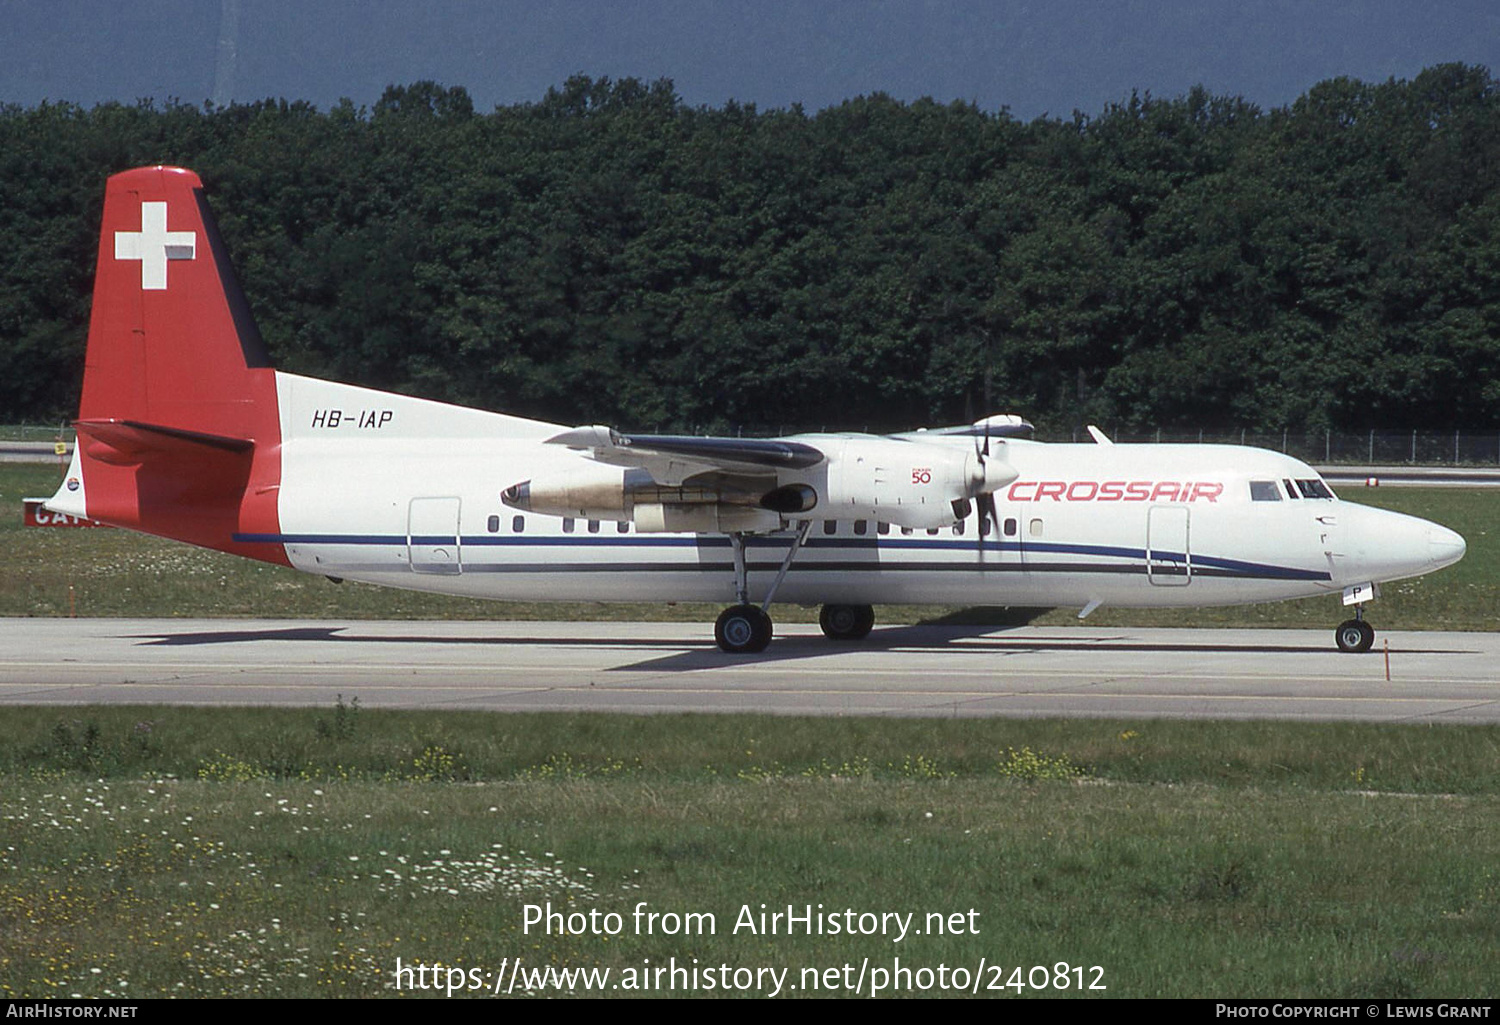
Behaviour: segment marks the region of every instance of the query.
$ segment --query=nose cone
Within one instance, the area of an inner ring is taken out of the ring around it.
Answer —
[[[1466,553],[1466,543],[1459,534],[1439,524],[1408,515],[1345,502],[1339,505],[1337,525],[1324,536],[1338,562],[1337,578],[1351,582],[1358,580],[1392,581],[1427,574],[1457,562]]]
[[[1454,531],[1437,524],[1430,524],[1428,532],[1428,545],[1433,568],[1441,568],[1452,564],[1462,559],[1466,552],[1466,543],[1463,537]]]

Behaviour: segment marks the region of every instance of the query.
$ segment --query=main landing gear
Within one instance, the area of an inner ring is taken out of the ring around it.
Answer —
[[[766,649],[773,635],[773,621],[762,607],[749,604],[739,604],[726,609],[720,615],[715,625],[715,641],[723,651],[731,653],[757,653]],[[875,618],[872,605],[823,605],[819,619],[821,630],[827,638],[838,641],[857,641],[867,636],[873,627]]]
[[[758,606],[747,604],[739,604],[726,609],[719,615],[715,625],[715,640],[720,649],[727,653],[757,653],[766,649],[773,635],[773,623],[767,612]]]
[[[748,575],[745,552],[747,534],[733,532],[729,536],[733,551],[736,598],[736,604],[720,613],[715,626],[715,640],[720,649],[727,653],[758,653],[765,650],[773,636],[773,624],[767,610],[798,552],[805,542],[812,524],[812,520],[805,520],[801,524],[766,595],[764,602],[759,606],[751,605],[748,598]]]
[[[746,534],[733,532],[729,536],[733,551],[736,595],[737,603],[721,612],[715,624],[715,639],[719,648],[727,653],[759,653],[766,649],[773,636],[773,624],[767,610],[798,552],[805,542],[812,522],[803,520],[761,605],[749,603],[746,555]],[[829,604],[822,607],[819,620],[823,634],[832,640],[847,641],[861,640],[871,632],[875,618],[872,606]]]
[[[874,611],[871,605],[830,605],[823,606],[820,612],[819,623],[824,635],[832,640],[851,641],[862,639],[870,633],[874,623]]]
[[[1354,653],[1362,653],[1371,650],[1375,636],[1375,630],[1370,624],[1363,620],[1362,607],[1357,605],[1355,609],[1355,618],[1342,623],[1335,630],[1336,645],[1341,652]]]
[[[735,604],[721,612],[714,624],[714,641],[720,650],[730,654],[757,654],[771,644],[772,626],[768,610],[796,555],[807,540],[807,532],[814,524],[806,518],[798,528],[770,587],[766,588],[765,601],[756,606],[750,604],[750,584],[745,562],[745,533],[729,534],[729,543],[735,553]],[[869,633],[874,624],[874,609],[867,605],[825,605],[817,617],[817,623],[823,630],[823,635],[836,641],[857,641]]]

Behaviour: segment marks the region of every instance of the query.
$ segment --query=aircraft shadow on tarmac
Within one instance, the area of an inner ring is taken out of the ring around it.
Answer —
[[[1018,628],[987,626],[894,626],[877,629],[859,643],[836,642],[815,636],[778,637],[766,651],[752,655],[724,656],[710,640],[694,641],[647,637],[591,637],[392,635],[347,632],[358,628],[342,625],[234,629],[128,635],[145,646],[190,646],[270,642],[299,643],[485,645],[505,647],[532,645],[574,648],[631,649],[669,652],[606,671],[688,671],[804,660],[848,654],[888,651],[1023,654],[1050,651],[1060,652],[1294,654],[1316,657],[1350,658],[1320,639],[1302,643],[1254,643],[1254,631],[1245,631],[1246,643],[1194,641],[1142,641],[1085,634],[1077,635],[1006,636]],[[1402,647],[1401,654],[1461,654],[1462,649],[1418,649]],[[1373,650],[1364,657],[1380,657],[1380,650]]]
[[[1190,641],[1152,642],[1093,636],[1003,636],[1011,628],[932,626],[898,626],[875,630],[860,643],[833,642],[821,637],[777,638],[766,651],[753,655],[738,655],[729,660],[712,645],[614,668],[610,671],[693,671],[729,665],[765,664],[853,653],[886,651],[1007,655],[1011,654],[1105,652],[1128,654],[1150,653],[1293,654],[1313,658],[1348,657],[1326,642],[1290,643],[1217,643]],[[1401,654],[1464,654],[1463,649],[1427,649],[1401,648]],[[1380,657],[1380,651],[1372,651],[1366,657]]]

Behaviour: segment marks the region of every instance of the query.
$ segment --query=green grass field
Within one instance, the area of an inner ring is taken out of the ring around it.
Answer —
[[[1494,997],[1494,952],[1500,944],[1500,730],[1321,724],[807,720],[760,717],[646,717],[367,712],[348,704],[323,710],[15,709],[0,724],[0,995],[392,995],[397,958],[464,971],[605,969],[616,986],[650,963],[780,971],[784,995],[807,994],[811,969],[885,968],[890,993],[939,993],[936,971],[963,967],[987,994],[1103,996]],[[957,934],[772,936],[734,929],[743,909],[762,906],[866,912],[961,916]],[[618,935],[527,931],[525,907],[620,915]],[[643,901],[647,912],[714,915],[713,934],[638,934],[631,913]],[[1059,961],[1107,990],[1053,989]],[[557,978],[524,977],[520,990],[552,995]],[[587,993],[576,977],[559,991]]]
[[[521,957],[520,994],[593,993],[582,979],[530,973],[607,969],[606,995],[635,995],[650,968],[727,966],[734,993],[807,995],[814,979],[869,994],[883,971],[887,995],[942,995],[962,981],[987,996],[1495,997],[1500,913],[1500,728],[1342,724],[542,715],[358,710],[352,695],[329,709],[7,708],[0,716],[0,996],[395,995],[395,965],[444,965],[440,980],[502,987]],[[19,498],[53,490],[55,469],[0,466],[1,529],[13,558],[0,580],[0,614],[67,615],[71,595],[80,615],[712,619],[712,607],[487,604],[345,585],[117,531],[22,530]],[[1486,491],[1388,490],[1352,496],[1444,522],[1467,535],[1468,559],[1443,573],[1390,587],[1372,615],[1382,627],[1493,628],[1500,603],[1500,497]],[[869,912],[935,915],[964,929],[942,935],[766,935],[734,929],[742,908]],[[1331,599],[1211,612],[1099,612],[1090,623],[1331,625],[1343,612]],[[617,935],[527,931],[526,906],[620,915]],[[643,901],[647,912],[714,915],[713,934],[638,934],[632,912]],[[992,615],[963,610],[886,607],[883,622]],[[1035,621],[1071,622],[1074,613],[1059,609]]]
[[[0,580],[0,615],[164,616],[285,617],[423,619],[560,619],[713,621],[720,607],[707,605],[487,602],[330,581],[289,570],[123,531],[22,529],[21,497],[54,493],[62,472],[54,466],[0,465],[0,533],[12,560]],[[1463,532],[1470,546],[1465,560],[1436,574],[1388,585],[1369,615],[1383,629],[1500,630],[1500,490],[1390,488],[1349,493],[1356,500],[1432,519]],[[1095,626],[1234,626],[1330,628],[1348,615],[1335,597],[1243,607],[1199,610],[1100,609],[1088,621]],[[879,623],[1014,621],[1019,618],[1048,626],[1076,622],[1076,610],[974,610],[937,606],[881,606],[876,613]],[[816,622],[816,610],[780,604],[774,614],[782,622]]]

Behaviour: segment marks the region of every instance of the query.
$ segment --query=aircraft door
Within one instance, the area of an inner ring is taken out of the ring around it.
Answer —
[[[1147,547],[1146,552],[1147,572],[1150,583],[1157,586],[1185,586],[1191,583],[1192,571],[1190,551],[1190,509],[1182,505],[1161,505],[1151,507],[1148,512]]]
[[[413,572],[440,575],[458,575],[462,570],[459,528],[461,503],[458,497],[427,497],[412,499],[409,506],[408,534],[407,538],[409,566]]]

